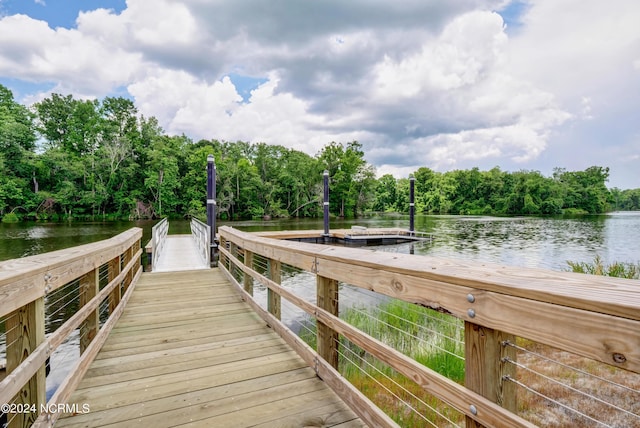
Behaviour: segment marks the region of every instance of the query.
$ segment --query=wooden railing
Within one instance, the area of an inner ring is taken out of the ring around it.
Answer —
[[[211,240],[210,226],[193,217],[190,223],[191,232],[196,244],[198,251],[205,262],[207,266],[210,266],[211,250],[211,245],[210,238]]]
[[[0,384],[0,403],[12,405],[8,409],[18,409],[5,415],[9,427],[51,426],[57,418],[56,406],[66,402],[93,360],[122,311],[133,290],[132,286],[142,271],[140,241],[143,229],[133,228],[115,237],[99,242],[0,263],[0,319],[5,320],[6,328],[7,376]],[[80,357],[66,378],[47,402],[45,398],[45,364],[52,354],[76,329],[80,329]],[[79,297],[78,310],[58,328],[45,337],[45,307],[48,303],[47,297],[62,287],[72,287]],[[101,326],[99,310],[102,306],[108,317]]]
[[[151,261],[152,268],[158,265],[158,262],[166,241],[166,237],[168,233],[169,223],[167,218],[163,218],[160,222],[153,226],[152,231],[151,245],[152,263]]]
[[[220,266],[254,308],[317,372],[370,426],[397,426],[337,372],[339,336],[347,339],[419,385],[425,393],[438,398],[464,415],[467,427],[526,427],[535,426],[517,415],[514,378],[516,353],[510,345],[516,336],[571,352],[634,373],[640,373],[640,281],[627,280],[570,273],[463,262],[436,258],[276,240],[247,233],[226,226],[220,228]],[[338,282],[366,289],[383,295],[437,310],[464,321],[465,371],[464,385],[456,383],[348,324],[338,317]],[[280,322],[280,298],[286,299],[317,320],[317,353]],[[284,264],[316,274],[317,304],[313,304],[280,285],[280,271]],[[268,287],[267,311],[252,299],[254,280]],[[254,259],[259,256],[267,260],[269,268],[262,275],[254,267]]]

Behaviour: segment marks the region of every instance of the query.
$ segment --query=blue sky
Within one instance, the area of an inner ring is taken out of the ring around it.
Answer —
[[[142,115],[157,117],[166,132],[187,135],[193,139],[210,138],[282,144],[315,155],[327,142],[359,140],[378,174],[390,173],[403,178],[423,165],[439,171],[477,167],[482,169],[537,170],[549,175],[556,166],[578,171],[594,165],[611,167],[610,187],[640,188],[637,164],[640,159],[640,98],[628,95],[640,93],[640,33],[636,30],[640,4],[635,0],[616,0],[616,7],[603,8],[600,0],[462,0],[448,3],[438,0],[406,0],[396,3],[374,0],[300,2],[169,0],[0,0],[0,83],[10,88],[18,101],[30,106],[55,92],[82,98],[124,96],[133,100]]]
[[[126,0],[3,0],[0,4],[2,8],[1,11],[8,15],[19,14],[24,14],[29,16],[34,19],[46,21],[52,28],[60,27],[67,28],[74,28],[76,25],[76,19],[80,12],[94,10],[100,8],[111,9],[118,13],[126,8]]]

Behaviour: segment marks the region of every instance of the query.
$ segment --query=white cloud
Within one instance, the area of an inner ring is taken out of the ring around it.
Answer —
[[[444,91],[456,89],[477,83],[498,60],[506,40],[506,35],[503,31],[502,19],[495,13],[475,11],[458,17],[449,24],[436,40],[427,40],[419,53],[394,61],[388,56],[375,67],[376,83],[375,94],[384,99],[396,99],[400,97],[412,97],[434,91]]]
[[[128,52],[118,46],[111,44],[105,34],[85,34],[78,30],[61,28],[51,29],[46,22],[33,19],[25,15],[16,15],[3,18],[0,22],[0,68],[2,75],[16,76],[29,81],[48,81],[59,82],[57,87],[72,93],[92,93],[102,95],[130,80],[133,76],[135,70],[140,64],[141,54],[136,52]],[[105,14],[100,11],[96,14]]]
[[[575,151],[570,139],[579,136],[584,147],[598,144],[597,135],[580,127],[608,126],[638,134],[637,124],[630,119],[638,106],[627,94],[640,92],[640,36],[635,25],[640,8],[636,0],[619,0],[614,7],[603,8],[597,0],[537,0],[518,17],[519,29],[507,35],[502,18],[490,10],[502,10],[505,0],[464,0],[457,2],[408,0],[399,5],[381,0],[362,0],[301,3],[292,0],[265,5],[261,0],[207,2],[195,0],[185,2],[129,0],[123,12],[101,9],[80,13],[74,29],[51,29],[45,22],[18,15],[0,18],[0,75],[36,83],[50,82],[54,91],[86,97],[102,97],[125,86],[143,114],[156,116],[165,130],[198,138],[238,139],[281,144],[313,154],[329,141],[361,140],[369,160],[379,166],[379,171],[404,171],[417,166],[452,168],[486,163],[542,170],[544,158],[563,166],[565,147]],[[244,102],[228,76],[235,74],[268,79]],[[587,167],[607,160],[586,157],[588,151],[581,150]],[[30,100],[42,99],[44,92],[26,96]]]

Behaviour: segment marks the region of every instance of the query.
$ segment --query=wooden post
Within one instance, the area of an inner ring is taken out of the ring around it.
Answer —
[[[131,260],[134,254],[133,247],[129,247],[122,255],[123,259],[122,267],[126,267]],[[133,269],[130,269],[125,276],[122,289],[122,294],[125,293],[132,280],[133,276]]]
[[[17,368],[45,339],[45,313],[44,296],[11,313],[6,322],[6,338],[7,348],[6,353],[7,365],[6,369],[8,374]],[[8,428],[29,427],[34,423],[40,412],[40,406],[46,403],[46,375],[44,364],[16,396],[13,403],[20,405],[36,406],[36,412],[24,412],[7,415],[9,423]]]
[[[229,271],[229,267],[227,258],[224,254],[220,253],[219,258],[220,256],[219,263],[220,263]],[[221,235],[219,246],[222,248],[227,249],[227,240],[223,237]]]
[[[281,318],[281,296],[269,289],[267,291],[267,308],[270,313],[280,320]],[[273,281],[280,285],[281,281],[281,262],[279,261],[268,259],[269,269],[269,278]]]
[[[87,304],[90,300],[96,296],[99,291],[99,268],[97,268],[83,276],[80,280],[80,288],[79,305],[82,307]],[[97,334],[99,329],[99,307],[89,315],[80,327],[80,353],[83,353]]]
[[[238,246],[236,243],[232,242],[230,244],[229,251],[231,255],[237,259],[238,255]],[[236,274],[237,270],[235,263],[231,260],[229,260],[229,273],[235,278],[237,278]]]
[[[501,360],[506,356],[515,361],[516,357],[515,348],[503,345],[503,341],[515,342],[515,336],[465,321],[465,386],[471,390],[483,396],[510,411],[517,413],[516,394],[516,386],[513,382],[503,381],[503,376],[508,375],[515,377],[515,366],[510,363],[506,363]],[[466,421],[466,428],[478,428],[483,426],[467,416]]]
[[[339,334],[321,322],[317,322],[317,350],[320,356],[335,368],[338,369],[338,344]],[[327,311],[338,317],[339,310],[338,297],[338,281],[320,276],[317,276],[317,306]]]
[[[253,296],[253,277],[245,273],[244,275],[243,282],[244,290],[252,296]],[[244,264],[251,269],[253,269],[253,252],[245,249],[244,252],[245,253],[244,260]]]
[[[120,272],[121,265],[120,262],[120,256],[118,256],[108,262],[108,283],[111,283],[117,276]],[[119,303],[121,298],[121,287],[117,285],[109,297],[109,315],[113,312]]]

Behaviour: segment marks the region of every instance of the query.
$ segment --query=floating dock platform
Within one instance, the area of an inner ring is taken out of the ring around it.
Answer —
[[[359,246],[390,245],[420,241],[433,241],[433,235],[422,232],[417,232],[399,228],[368,228],[360,226],[354,226],[350,229],[340,229],[330,230],[328,235],[324,235],[324,231],[320,230],[280,231],[274,231],[258,232],[254,234],[275,239],[280,239],[301,242],[324,244],[338,244],[348,246]]]

